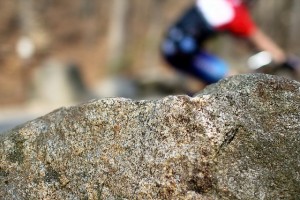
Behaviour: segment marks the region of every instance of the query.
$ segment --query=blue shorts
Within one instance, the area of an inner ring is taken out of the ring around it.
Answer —
[[[214,55],[199,49],[196,44],[193,44],[192,39],[187,39],[179,41],[177,45],[171,40],[166,39],[162,46],[162,52],[163,56],[167,61],[170,65],[181,71],[189,74],[203,81],[208,84],[211,84],[217,82],[228,75],[229,69],[228,65],[221,59]]]

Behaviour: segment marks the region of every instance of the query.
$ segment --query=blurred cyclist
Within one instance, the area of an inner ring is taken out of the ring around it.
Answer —
[[[287,57],[281,48],[276,45],[271,39],[262,32],[252,20],[247,7],[254,1],[246,0],[196,0],[194,5],[187,9],[179,19],[170,27],[162,44],[161,50],[164,57],[168,63],[179,70],[194,76],[208,84],[214,83],[229,75],[229,69],[226,63],[222,60],[204,49],[203,44],[206,40],[214,36],[219,33],[228,32],[237,37],[245,39],[252,46],[258,51],[263,51],[269,54],[273,63],[290,65],[287,61]]]

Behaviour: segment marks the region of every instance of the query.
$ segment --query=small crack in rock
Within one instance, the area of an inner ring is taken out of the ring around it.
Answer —
[[[221,145],[220,146],[217,152],[217,156],[221,151],[221,150],[227,147],[234,139],[236,135],[239,131],[241,127],[240,125],[239,125],[235,127],[229,131],[225,134],[225,138]]]

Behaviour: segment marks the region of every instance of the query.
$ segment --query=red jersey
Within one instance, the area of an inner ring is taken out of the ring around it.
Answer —
[[[246,6],[242,2],[241,0],[196,0],[196,6],[202,14],[208,23],[213,28],[218,31],[228,31],[237,36],[244,37],[248,37],[252,35],[256,30],[256,26],[252,19]]]

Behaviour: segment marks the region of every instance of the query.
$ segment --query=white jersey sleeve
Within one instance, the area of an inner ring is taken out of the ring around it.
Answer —
[[[232,21],[235,15],[234,10],[231,3],[226,0],[196,0],[196,6],[200,11],[209,24],[213,27],[218,27],[228,23]]]

